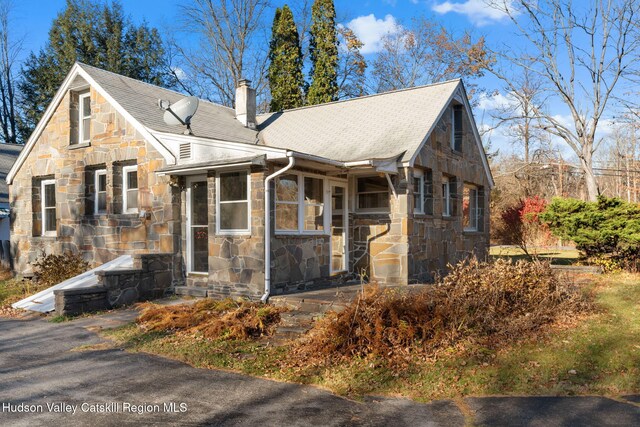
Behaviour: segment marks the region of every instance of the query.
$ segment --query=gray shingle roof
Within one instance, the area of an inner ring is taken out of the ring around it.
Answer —
[[[429,131],[435,124],[438,118],[459,85],[460,79],[446,82],[336,102],[275,113],[265,114],[258,117],[260,143],[269,146],[283,148],[345,162],[398,156],[404,153],[402,161],[408,161],[417,150]]]
[[[167,99],[173,104],[185,96],[177,92],[162,88],[84,64],[77,64],[85,71],[127,111],[137,120],[149,129],[170,133],[182,133],[183,129],[178,126],[170,126],[164,123],[163,118],[164,111],[157,107],[157,99]],[[235,117],[235,113],[233,109],[202,100],[200,100],[198,112],[192,119],[191,126],[193,134],[201,137],[235,142],[256,143],[256,132],[243,126]]]
[[[0,144],[0,203],[9,203],[8,186],[6,181],[6,177],[8,173],[24,146],[21,144]]]

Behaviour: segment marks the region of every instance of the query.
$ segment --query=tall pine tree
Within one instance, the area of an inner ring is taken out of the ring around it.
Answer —
[[[338,43],[335,19],[336,15],[333,0],[315,0],[312,9],[312,23],[310,33],[310,41],[311,75],[312,81],[307,96],[307,102],[312,105],[338,100],[337,70],[338,64]]]
[[[32,52],[23,65],[21,81],[18,86],[21,93],[22,113],[20,123],[20,132],[23,139],[27,139],[55,94],[62,81],[74,63],[78,61],[160,86],[166,84],[164,51],[160,35],[156,29],[148,27],[146,23],[136,26],[124,14],[122,6],[119,2],[105,3],[95,0],[67,0],[66,8],[53,21],[46,46],[37,53]]]
[[[304,83],[302,71],[302,56],[298,32],[290,8],[286,5],[276,10],[272,28],[272,36],[270,44],[269,57],[268,81],[272,98],[270,104],[270,111],[279,111],[303,106],[303,89]]]

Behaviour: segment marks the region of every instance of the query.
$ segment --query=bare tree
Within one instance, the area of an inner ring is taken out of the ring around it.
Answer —
[[[266,11],[270,10],[268,0],[193,0],[182,6],[183,19],[182,30],[192,37],[194,33],[198,35],[197,46],[187,47],[175,42],[173,47],[179,56],[178,66],[186,75],[182,77],[175,75],[182,82],[178,86],[189,86],[189,92],[233,108],[235,100],[235,90],[240,79],[246,78],[252,81],[259,97],[266,91],[266,79],[268,38],[265,32],[264,18]]]
[[[14,66],[16,62],[16,58],[22,48],[22,40],[15,41],[10,33],[10,15],[12,6],[9,0],[2,0],[0,3],[0,100],[2,104],[0,110],[0,126],[1,132],[0,137],[4,143],[17,143],[17,125],[18,115],[16,109],[16,100]]]
[[[484,132],[490,134],[494,129],[501,128],[505,130],[504,134],[513,145],[519,146],[518,153],[521,153],[522,167],[525,176],[524,189],[524,197],[528,197],[534,194],[533,176],[530,172],[538,166],[532,163],[539,161],[543,155],[552,151],[551,146],[550,135],[543,130],[538,112],[545,109],[545,100],[540,80],[526,68],[522,74],[515,76],[511,79],[504,99],[493,108],[488,111],[493,120],[493,125]],[[529,168],[530,164],[534,168]]]
[[[339,90],[339,99],[346,99],[366,95],[365,85],[365,73],[367,66],[366,62],[360,50],[364,44],[360,40],[350,28],[341,26],[337,29],[340,40],[340,44],[337,81]]]
[[[373,64],[371,88],[376,92],[380,92],[416,86],[461,77],[473,77],[482,75],[482,67],[487,61],[484,39],[473,42],[468,32],[456,40],[445,28],[434,22],[422,17],[413,20],[410,27],[399,27],[397,31],[383,36],[382,49]]]
[[[567,108],[571,118],[570,124],[565,123],[556,115],[534,108],[534,113],[543,123],[543,129],[562,139],[576,154],[583,172],[588,200],[595,200],[599,191],[593,167],[593,156],[599,145],[596,134],[604,115],[608,112],[617,87],[622,79],[630,74],[636,62],[638,50],[638,40],[634,35],[640,3],[635,0],[593,0],[576,4],[571,0],[494,0],[494,6],[508,15],[517,29],[518,35],[527,41],[527,46],[520,55],[508,46],[501,52],[494,52],[501,60],[487,67],[510,86],[513,74],[527,70],[540,78],[547,94],[560,102]]]

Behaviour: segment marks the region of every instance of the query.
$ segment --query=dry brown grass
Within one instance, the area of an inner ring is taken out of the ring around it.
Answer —
[[[143,303],[139,305],[142,309],[142,313],[136,321],[142,329],[150,331],[164,331],[197,334],[209,339],[253,339],[272,334],[280,319],[280,313],[287,309],[246,301],[238,301],[229,298],[222,300],[204,299],[191,304],[183,304],[171,306],[162,306],[151,303]]]
[[[290,359],[284,363],[290,366],[318,365],[349,360],[354,357],[379,357],[393,365],[402,364],[417,354],[423,357],[435,357],[439,351],[472,342],[494,347],[506,342],[529,336],[548,324],[573,313],[582,313],[591,309],[589,298],[569,284],[561,283],[551,270],[548,263],[523,261],[513,264],[504,259],[485,264],[473,259],[459,264],[445,277],[432,286],[413,292],[396,289],[383,289],[370,285],[341,313],[331,312],[294,346]]]

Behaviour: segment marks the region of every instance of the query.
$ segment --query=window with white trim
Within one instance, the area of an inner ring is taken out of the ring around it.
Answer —
[[[298,175],[290,174],[278,176],[275,180],[275,230],[283,232],[295,232],[299,231],[299,180]]]
[[[86,92],[79,95],[78,110],[79,114],[78,127],[78,142],[82,144],[86,143],[90,143],[91,135],[90,136],[91,113],[91,106],[90,93]]]
[[[431,169],[424,170],[416,169],[414,171],[414,214],[420,214],[433,215],[433,177]]]
[[[462,105],[455,105],[452,109],[452,118],[451,147],[453,151],[462,152],[463,128],[463,110]]]
[[[372,176],[358,177],[356,185],[356,207],[359,212],[380,213],[385,213],[389,212],[389,185],[385,176],[374,175]]]
[[[122,192],[123,204],[123,213],[138,213],[138,168],[137,164],[132,166],[125,166],[122,168],[123,182]]]
[[[106,213],[107,209],[107,173],[105,169],[95,170],[95,176],[94,183],[95,187],[94,208],[94,214],[99,214]]]
[[[326,233],[328,220],[327,212],[325,208],[327,183],[325,178],[306,174],[286,174],[275,178],[275,232],[285,234],[309,234]]]
[[[245,234],[250,232],[250,204],[249,200],[250,188],[250,176],[247,171],[236,171],[232,172],[222,172],[218,174],[216,192],[216,227],[218,233],[235,234]]]
[[[442,195],[443,199],[442,208],[442,216],[446,217],[450,217],[452,214],[451,191],[451,179],[447,176],[442,176]]]
[[[465,184],[463,190],[463,196],[462,205],[463,213],[462,218],[464,231],[480,231],[482,228],[483,208],[482,210],[483,200],[483,193],[481,188],[475,185],[469,184]]]
[[[54,178],[49,180],[43,180],[41,184],[42,210],[42,223],[43,221],[42,232],[43,236],[56,236],[56,199],[55,182]]]

